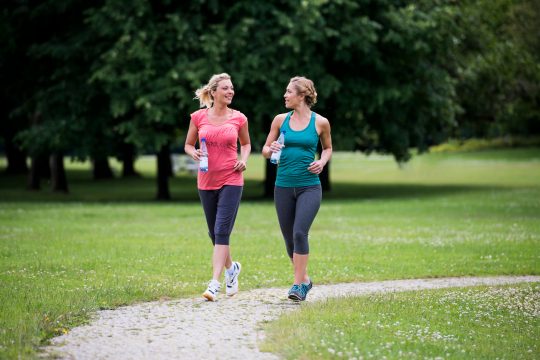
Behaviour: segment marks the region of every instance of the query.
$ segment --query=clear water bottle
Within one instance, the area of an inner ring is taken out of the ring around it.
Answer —
[[[199,170],[202,172],[207,172],[208,170],[208,155],[206,142],[206,138],[204,136],[201,140],[200,149],[203,153],[200,157]]]
[[[270,162],[274,164],[278,164],[280,159],[281,153],[282,152],[281,149],[277,152],[273,152],[270,159]],[[279,136],[277,140],[278,143],[282,145],[284,145],[285,139],[285,131],[282,131]]]

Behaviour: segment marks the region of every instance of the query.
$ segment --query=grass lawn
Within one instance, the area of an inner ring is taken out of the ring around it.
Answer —
[[[394,293],[342,299],[332,299],[302,306],[300,311],[289,314],[266,326],[267,338],[261,349],[276,352],[286,359],[326,359],[341,358],[352,359],[371,358],[378,359],[421,358],[444,359],[538,359],[540,355],[540,345],[538,341],[540,334],[540,283],[495,287],[481,287]]]
[[[25,191],[25,177],[0,176],[0,358],[31,357],[43,341],[87,320],[88,314],[96,310],[152,299],[195,296],[202,292],[211,275],[211,245],[196,191],[196,179],[184,173],[170,180],[173,202],[155,203],[154,159],[142,158],[135,165],[144,177],[130,180],[119,179],[93,182],[87,164],[67,164],[70,195],[52,194],[46,187],[40,192]],[[418,156],[400,169],[390,157],[343,153],[335,154],[331,167],[332,191],[325,194],[322,207],[310,233],[311,254],[310,273],[315,283],[451,276],[521,274],[540,274],[540,149],[515,149],[458,154],[435,154]],[[264,165],[261,156],[255,155],[250,159],[244,195],[232,239],[233,256],[243,264],[242,289],[290,285],[292,277],[272,202],[261,199]],[[0,160],[0,170],[6,161]]]

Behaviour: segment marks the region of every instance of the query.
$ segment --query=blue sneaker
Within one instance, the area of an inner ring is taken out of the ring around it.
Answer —
[[[305,301],[306,298],[308,293],[311,289],[313,285],[311,279],[308,284],[303,283],[299,285],[293,285],[293,286],[289,291],[288,298],[294,301]]]
[[[299,287],[300,286],[295,284],[289,289],[288,294],[289,299],[290,297],[290,296],[293,292],[297,292]]]
[[[309,290],[311,290],[313,286],[313,284],[311,280],[312,279],[310,279],[308,284],[306,284],[308,288],[307,292],[309,292]]]

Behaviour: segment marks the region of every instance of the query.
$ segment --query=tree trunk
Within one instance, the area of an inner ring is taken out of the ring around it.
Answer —
[[[264,195],[262,195],[266,198],[273,198],[274,194],[274,189],[277,172],[277,166],[273,164],[268,160],[265,161],[266,165],[265,173],[264,190]]]
[[[49,159],[49,154],[44,153],[46,154],[41,154],[37,156],[37,170],[40,178],[50,179],[51,177],[51,171]]]
[[[123,166],[122,173],[122,177],[126,178],[127,177],[140,177],[140,174],[136,172],[134,167],[135,157],[135,149],[134,145],[124,143],[122,146],[122,160]]]
[[[108,159],[107,157],[99,157],[98,159],[97,157],[93,159],[93,176],[94,180],[106,179],[110,179],[114,178],[114,176],[109,164]]]
[[[46,154],[40,154],[32,157],[30,170],[28,173],[27,190],[40,190],[40,182],[42,178],[50,179],[51,175],[49,160],[49,156]]]
[[[59,192],[68,193],[68,187],[66,175],[64,167],[64,163],[63,154],[59,153],[53,153],[50,157],[51,181],[51,187],[53,192]]]
[[[6,173],[14,175],[17,174],[25,174],[29,171],[26,161],[26,153],[24,152],[18,147],[13,143],[13,139],[10,137],[5,137],[5,148],[7,163]]]
[[[157,187],[158,185],[156,200],[170,200],[171,198],[169,190],[169,186],[168,181],[171,171],[170,150],[168,145],[164,145],[160,150],[157,155]]]
[[[174,171],[173,166],[172,155],[169,151],[169,155],[167,159],[168,163],[164,165],[166,166],[166,168],[168,171],[168,176],[170,177],[174,177]]]
[[[32,157],[31,162],[30,170],[28,174],[27,187],[28,190],[40,190],[40,177],[39,164],[38,157],[36,157],[38,156]]]

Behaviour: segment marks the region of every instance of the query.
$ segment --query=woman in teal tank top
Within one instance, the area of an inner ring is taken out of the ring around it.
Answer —
[[[319,175],[331,157],[332,149],[330,125],[328,120],[315,112],[311,111],[311,107],[315,104],[317,95],[313,82],[305,77],[295,77],[290,80],[284,95],[285,107],[294,111],[277,115],[274,119],[262,152],[265,158],[270,158],[273,153],[281,152],[277,172],[274,194],[275,205],[282,234],[285,241],[287,252],[292,262],[294,270],[294,282],[288,294],[289,298],[295,301],[304,301],[313,284],[307,272],[309,253],[308,233],[320,206],[322,195]],[[317,146],[320,141],[323,148],[320,159],[316,159]],[[284,146],[276,142],[280,133],[284,133],[285,139]]]
[[[276,186],[285,187],[294,187],[303,186],[320,185],[320,181],[317,173],[310,172],[308,169],[310,165],[315,159],[319,137],[316,128],[316,114],[312,112],[307,126],[303,130],[297,131],[291,128],[289,124],[293,112],[289,112],[281,125],[280,132],[285,132],[287,146],[282,149],[279,165],[277,171]]]

